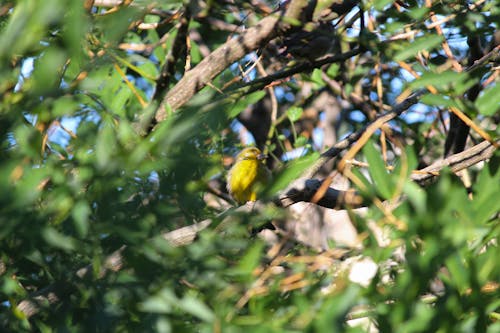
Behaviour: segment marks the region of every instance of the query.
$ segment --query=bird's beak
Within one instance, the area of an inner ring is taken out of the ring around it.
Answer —
[[[260,153],[262,154],[257,155],[257,159],[259,160],[263,160],[267,158],[267,155]]]

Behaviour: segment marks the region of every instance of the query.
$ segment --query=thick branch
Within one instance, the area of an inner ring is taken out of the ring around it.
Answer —
[[[490,158],[497,148],[491,143],[487,141],[484,141],[462,152],[450,156],[440,161],[438,161],[427,167],[418,171],[418,173],[412,174],[411,179],[421,184],[426,183],[436,177],[437,177],[437,172],[448,166],[454,174],[455,173],[483,161]],[[500,140],[496,140],[497,144],[500,144]]]
[[[112,7],[121,5],[123,2],[123,0],[94,0],[94,4],[95,6],[104,7]]]
[[[343,191],[328,187],[326,189],[321,197],[314,201],[315,204],[322,207],[334,209],[356,208],[363,207],[365,203],[362,197],[353,190]],[[304,188],[300,190],[294,188],[289,191],[286,198],[282,198],[277,201],[277,204],[287,206],[299,202],[313,202],[313,197],[320,191],[324,191],[320,189],[323,182],[317,179],[307,179]]]
[[[166,110],[167,106],[174,110],[176,110],[187,102],[200,90],[208,83],[230,65],[237,61],[250,52],[262,46],[271,39],[277,36],[279,32],[285,32],[293,27],[288,23],[292,20],[297,20],[308,3],[304,0],[292,0],[284,16],[281,14],[273,14],[263,19],[255,26],[250,28],[239,36],[228,41],[214,51],[194,68],[188,72],[167,94],[160,105],[155,116],[157,122],[163,121],[167,115]]]

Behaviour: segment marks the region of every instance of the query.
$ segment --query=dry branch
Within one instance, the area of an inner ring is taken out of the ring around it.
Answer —
[[[411,179],[421,184],[426,183],[436,177],[438,177],[436,173],[445,168],[448,167],[455,173],[488,159],[492,156],[496,149],[495,145],[487,141],[484,141],[462,152],[450,156],[440,161],[438,161],[427,167],[418,171],[419,172],[411,175]],[[496,140],[496,145],[500,144],[500,140]]]

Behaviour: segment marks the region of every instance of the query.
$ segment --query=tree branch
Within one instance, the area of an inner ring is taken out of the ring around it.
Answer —
[[[440,161],[438,161],[423,169],[419,170],[415,173],[411,175],[411,179],[420,184],[426,184],[433,179],[438,176],[438,172],[446,167],[450,168],[452,172],[456,173],[471,166],[490,158],[497,148],[491,143],[487,141],[484,141],[468,149],[456,154],[448,156],[448,157]],[[500,144],[500,140],[496,140],[497,145]]]
[[[344,61],[348,59],[361,53],[362,49],[358,47],[344,53],[334,55],[323,58],[313,61],[306,61],[299,64],[293,67],[279,71],[267,76],[263,77],[247,82],[229,89],[231,91],[247,87],[252,87],[247,93],[262,89],[273,82],[281,79],[286,78],[298,73],[305,72],[318,68],[326,64],[329,64]]]
[[[172,78],[175,74],[175,67],[178,61],[186,60],[188,27],[190,22],[190,17],[191,15],[188,7],[180,18],[176,36],[171,49],[167,52],[166,59],[156,83],[156,87],[153,96],[153,100],[160,100],[168,87]]]
[[[299,18],[302,12],[307,5],[307,1],[303,0],[292,0],[289,5],[285,13],[275,14],[269,16],[263,19],[256,25],[248,29],[238,37],[231,39],[214,51],[191,70],[187,72],[181,80],[170,90],[162,101],[156,113],[156,122],[164,121],[167,115],[166,111],[168,106],[174,111],[187,102],[200,90],[208,83],[230,65],[237,61],[250,52],[264,45],[267,41],[292,28],[290,22]]]
[[[426,90],[421,90],[416,92],[397,105],[390,111],[381,115],[361,129],[353,133],[343,140],[334,145],[334,146],[323,153],[320,158],[297,179],[288,185],[289,186],[279,194],[279,199],[285,207],[293,203],[293,201],[287,201],[289,194],[292,194],[306,190],[306,181],[310,179],[320,170],[323,165],[333,158],[337,156],[344,150],[348,148],[354,143],[368,130],[374,127],[377,128],[383,124],[399,116],[413,105],[417,103],[422,95],[426,93]],[[469,72],[476,70],[479,66],[484,64],[492,58],[497,57],[500,51],[500,46],[497,46],[481,58],[477,60],[464,71]]]
[[[486,140],[460,153],[454,154],[427,167],[413,172],[410,178],[421,185],[426,185],[439,176],[439,171],[448,167],[455,173],[481,162],[491,158],[496,149],[494,145]],[[329,187],[316,204],[326,208],[336,209],[355,208],[363,207],[366,203],[360,195],[353,191],[340,191],[333,188]],[[319,189],[323,181],[315,179],[307,179],[303,188],[299,189],[293,188],[287,192],[287,196],[279,199],[279,204],[287,206],[297,202],[312,202],[312,199]],[[500,143],[499,139],[496,143]]]
[[[373,127],[380,127],[380,125],[389,121],[399,116],[410,107],[418,102],[420,96],[426,92],[424,91],[420,91],[415,93],[397,105],[390,111],[381,115],[364,127],[348,136],[345,140],[340,141],[331,148],[324,152],[316,162],[310,167],[297,179],[290,183],[288,187],[284,189],[278,197],[282,205],[287,206],[294,203],[292,197],[298,193],[308,191],[306,182],[310,179],[320,170],[323,165],[349,147],[361,137],[363,133]]]

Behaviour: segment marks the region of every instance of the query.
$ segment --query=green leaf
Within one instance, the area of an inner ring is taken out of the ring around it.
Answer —
[[[2,24],[0,39],[0,55],[4,55],[6,59],[12,55],[21,55],[29,49],[40,47],[40,43],[49,24],[55,24],[60,18],[64,17],[64,10],[59,1],[33,2],[29,1],[19,1],[17,5],[13,6],[12,14],[10,16],[6,25]]]
[[[157,313],[162,313],[164,314],[171,313],[174,305],[179,301],[172,290],[165,288],[153,296],[151,296],[141,303],[140,303],[138,307],[140,311],[144,312]]]
[[[296,179],[309,167],[319,158],[319,153],[314,153],[307,156],[297,159],[286,165],[286,168],[277,175],[276,176],[271,186],[266,192],[271,193],[277,193],[278,191],[283,189],[294,180]]]
[[[407,160],[408,169],[410,172],[418,167],[419,159],[418,160],[418,155],[415,151],[415,149],[413,145],[407,145],[405,148],[405,152]]]
[[[111,12],[107,15],[101,16],[97,16],[95,22],[96,24],[103,33],[102,39],[107,42],[113,44],[117,43],[120,40],[127,34],[129,26],[131,20],[135,20],[139,19],[142,15],[142,11],[139,7],[133,6],[125,6],[119,10]]]
[[[67,251],[74,251],[76,248],[76,243],[74,239],[61,233],[55,229],[51,227],[46,227],[43,231],[42,235],[46,242],[50,245],[57,248]]]
[[[260,264],[261,256],[262,252],[264,248],[264,243],[258,242],[251,247],[239,261],[238,266],[238,273],[251,277],[253,270]]]
[[[500,275],[500,271],[498,265],[498,260],[497,249],[494,247],[486,247],[480,246],[482,247],[478,250],[482,253],[477,257],[479,263],[478,267],[480,267],[477,273],[479,281],[481,285],[486,283],[489,281],[493,280]]]
[[[383,8],[394,1],[392,0],[376,0],[373,2],[375,10],[382,10],[385,9]]]
[[[231,119],[232,118],[236,117],[238,115],[250,105],[254,104],[261,100],[266,94],[266,92],[264,91],[258,91],[243,97],[242,97],[235,101],[229,101],[232,105],[233,106],[227,109],[229,110],[228,115]]]
[[[131,69],[140,75],[144,78],[153,81],[155,81],[158,74],[156,69],[149,59],[137,55],[132,56],[131,59],[142,64],[138,66],[133,65],[128,59],[121,57],[113,52],[109,54],[120,63],[125,66]]]
[[[193,41],[191,43],[191,49],[190,53],[192,62],[196,64],[200,62],[203,58],[203,56],[200,50],[198,43],[197,43]],[[159,48],[157,49],[161,49],[163,48]]]
[[[88,220],[91,213],[91,210],[89,206],[86,201],[80,200],[74,206],[72,210],[72,216],[74,220],[76,229],[80,237],[84,237],[87,236],[89,227]]]
[[[298,137],[294,143],[294,146],[295,148],[299,147],[303,147],[307,145],[309,141],[309,139],[302,135]]]
[[[462,293],[466,291],[470,286],[468,281],[469,277],[468,269],[464,265],[463,259],[458,255],[454,255],[446,260],[446,267],[449,271],[449,275],[448,275],[454,286],[456,288]]]
[[[416,21],[421,19],[429,12],[429,8],[427,7],[418,7],[416,8],[412,8],[414,9],[410,10],[409,15],[411,17]]]
[[[128,87],[122,86],[114,93],[114,96],[109,107],[111,111],[123,117],[126,117],[126,104],[129,99],[132,95],[132,92]]]
[[[36,93],[41,94],[48,93],[58,88],[60,83],[60,74],[67,59],[65,51],[56,47],[52,47],[44,52],[35,62],[32,76],[34,83],[33,89]]]
[[[143,312],[158,313],[168,314],[173,312],[177,308],[202,320],[210,323],[215,317],[212,311],[208,306],[192,295],[187,295],[180,299],[177,297],[171,289],[163,288],[160,292],[155,295],[150,297],[143,302],[139,304],[139,310]]]
[[[32,204],[41,195],[40,184],[45,181],[50,173],[50,171],[45,168],[40,169],[23,170],[23,175],[21,179],[16,183],[14,188],[15,198],[16,200],[11,204],[21,207],[26,207],[26,205]],[[8,177],[6,173],[1,176],[6,177],[3,179],[9,179],[14,174],[13,170]],[[10,185],[9,187],[9,191],[10,191]]]
[[[497,168],[495,173],[493,172],[493,168],[484,167],[481,171],[474,187],[476,194],[472,203],[475,213],[475,221],[477,225],[482,225],[488,221],[496,212],[500,211],[500,200],[498,200],[498,186],[492,186],[492,184],[500,184],[500,168]],[[490,161],[491,165],[496,162],[494,161],[500,159],[499,157],[493,157]]]
[[[65,43],[69,46],[67,48],[74,56],[74,60],[84,57],[85,48],[82,47],[82,40],[85,40],[85,35],[88,30],[88,20],[90,18],[85,11],[83,6],[82,6],[76,2],[68,2],[71,7],[63,14],[64,24],[66,28],[63,33]]]
[[[394,190],[394,185],[391,176],[387,172],[384,162],[381,157],[381,153],[377,150],[375,148],[373,144],[368,143],[364,146],[363,151],[369,165],[369,171],[372,178],[376,186],[377,190],[385,199],[390,199]]]
[[[291,122],[295,122],[299,120],[301,117],[303,113],[303,109],[301,107],[293,106],[286,111],[287,113],[287,115]]]
[[[479,112],[480,113],[486,116],[491,116],[500,112],[500,84],[495,84],[483,91],[483,92],[475,102],[475,104]]]
[[[423,88],[427,86],[432,86],[438,89],[448,89],[454,83],[462,80],[466,77],[466,73],[459,73],[449,70],[441,73],[427,72],[425,73],[419,78],[410,83],[410,87],[415,88]]]
[[[181,308],[181,309],[206,322],[212,322],[215,318],[213,311],[204,303],[200,300],[190,295],[186,295],[181,301],[176,304]]]
[[[79,109],[78,101],[77,103],[72,96],[62,96],[62,97],[56,100],[52,105],[52,111],[54,115],[55,116],[59,117],[72,115],[75,111]]]
[[[330,65],[327,71],[327,75],[331,78],[334,78],[338,73],[340,69],[340,65],[336,63]]]
[[[361,182],[365,188],[359,187],[358,186],[358,190],[364,195],[370,197],[374,197],[376,194],[375,188],[373,185],[361,171],[357,168],[353,168],[351,171]]]
[[[311,77],[312,82],[315,83],[315,88],[318,89],[319,89],[325,86],[325,83],[322,78],[322,70],[316,68],[316,69],[313,70],[313,72],[310,77]]]
[[[97,164],[99,168],[104,169],[110,169],[114,161],[113,156],[116,149],[116,135],[113,127],[110,121],[105,121],[102,126],[97,136],[96,150]]]
[[[469,75],[465,75],[459,78],[459,80],[455,81],[452,86],[453,90],[451,92],[454,96],[458,96],[460,99],[471,87],[480,82],[480,77],[474,76],[470,76],[470,73]]]
[[[427,36],[421,37],[410,43],[401,43],[401,49],[394,57],[394,61],[404,61],[409,58],[415,56],[419,52],[425,50],[429,50],[438,46],[444,39],[444,37],[440,35],[431,35]]]
[[[446,107],[456,106],[456,104],[453,99],[449,96],[438,94],[430,94],[430,93],[425,95],[421,97],[421,102],[427,105],[433,106]]]
[[[420,214],[425,214],[427,209],[426,200],[426,194],[424,190],[416,184],[412,182],[406,182],[404,186],[404,193],[407,195],[408,199],[414,207],[416,212]]]

